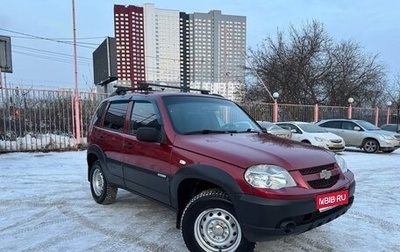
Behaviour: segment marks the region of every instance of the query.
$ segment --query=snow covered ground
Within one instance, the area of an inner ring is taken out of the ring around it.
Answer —
[[[53,153],[12,153],[0,155],[0,251],[153,251],[164,252],[187,251],[179,230],[175,229],[175,213],[161,205],[122,190],[118,192],[117,200],[115,204],[105,206],[96,204],[91,197],[87,175],[84,151]],[[357,181],[355,202],[352,208],[344,215],[330,223],[303,234],[271,242],[259,243],[255,251],[400,251],[400,150],[387,154],[367,154],[357,150],[346,150],[342,155],[355,175]]]

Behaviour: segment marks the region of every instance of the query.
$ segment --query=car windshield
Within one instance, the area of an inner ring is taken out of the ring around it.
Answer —
[[[326,133],[327,131],[323,128],[317,125],[313,124],[309,124],[301,123],[303,124],[298,124],[296,125],[304,131],[304,132],[313,133]]]
[[[206,134],[227,133],[258,132],[262,130],[257,123],[256,124],[249,115],[237,105],[234,102],[216,97],[204,96],[187,96],[178,95],[162,97],[168,110],[168,113],[175,131],[181,134]]]
[[[366,130],[370,131],[371,130],[381,130],[381,129],[371,123],[367,122],[368,121],[359,120],[357,121],[356,121],[360,126]]]

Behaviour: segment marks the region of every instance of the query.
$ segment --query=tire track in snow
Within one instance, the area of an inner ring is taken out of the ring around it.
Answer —
[[[128,234],[124,232],[119,232],[112,229],[106,228],[102,226],[95,223],[84,216],[78,213],[69,207],[67,206],[58,206],[59,211],[64,215],[73,220],[79,223],[87,228],[91,229],[95,232],[100,233],[108,237],[113,241],[117,241],[127,243],[144,248],[149,251],[167,252],[174,251],[176,249],[165,244],[161,245],[154,242],[146,241],[143,239],[132,234]]]

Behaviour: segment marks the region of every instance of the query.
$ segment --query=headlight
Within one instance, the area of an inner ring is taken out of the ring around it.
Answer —
[[[347,164],[345,160],[340,156],[336,154],[335,157],[336,161],[342,172],[343,173],[347,172],[348,170]]]
[[[289,173],[284,169],[278,166],[272,165],[254,165],[256,166],[249,167],[246,171],[244,175],[245,180],[254,187],[259,188],[280,189],[280,188],[296,186],[296,183]]]
[[[396,138],[394,136],[386,135],[381,135],[384,139],[389,140],[395,140]]]

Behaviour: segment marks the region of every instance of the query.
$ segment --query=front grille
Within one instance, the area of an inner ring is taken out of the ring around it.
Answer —
[[[323,170],[328,170],[328,171],[333,169],[334,167],[334,165],[332,164],[328,165],[321,166],[308,168],[299,170],[299,171],[301,174],[302,175],[307,175],[312,174],[319,173]]]
[[[335,175],[327,179],[323,178],[321,178],[321,172],[324,171],[330,171],[334,169],[335,168],[334,164],[328,164],[330,165],[326,165],[308,168],[299,170],[300,174],[303,176],[318,174],[318,179],[315,180],[309,180],[305,179],[311,188],[318,189],[328,188],[334,185],[339,179],[339,175]],[[313,176],[314,178],[315,179],[317,177]]]
[[[334,175],[336,176],[333,176],[328,179],[321,179],[310,181],[308,181],[308,183],[312,188],[317,189],[328,188],[334,185],[339,179],[339,175]]]
[[[340,143],[343,141],[340,139],[331,139],[330,141],[333,143]]]

